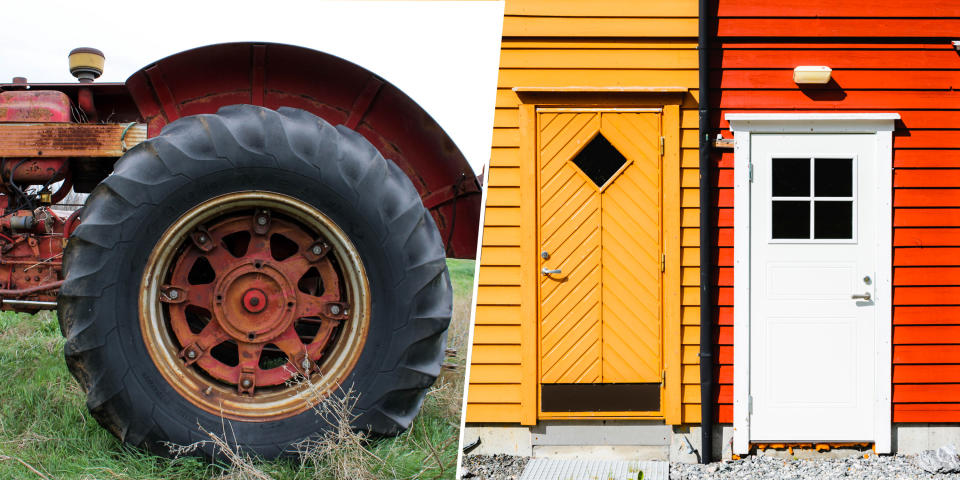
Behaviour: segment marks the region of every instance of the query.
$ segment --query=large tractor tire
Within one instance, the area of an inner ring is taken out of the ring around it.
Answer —
[[[440,370],[452,308],[452,292],[441,239],[434,222],[407,176],[356,132],[342,126],[334,127],[308,112],[286,108],[274,111],[245,104],[221,109],[217,114],[191,116],[169,124],[160,135],[130,150],[88,198],[81,223],[71,237],[64,258],[65,281],[59,297],[59,315],[69,369],[86,392],[91,415],[122,441],[161,454],[169,454],[169,445],[192,445],[216,434],[242,450],[268,458],[291,453],[293,443],[322,433],[338,420],[324,417],[317,405],[327,398],[352,392],[355,398],[353,427],[383,435],[396,434],[409,426]],[[209,441],[198,451],[218,455]]]

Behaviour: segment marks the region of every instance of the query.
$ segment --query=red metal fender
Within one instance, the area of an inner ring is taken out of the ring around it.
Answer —
[[[481,203],[479,183],[463,155],[442,128],[410,98],[394,86],[358,65],[329,54],[296,46],[266,43],[230,43],[207,46],[178,53],[151,64],[132,75],[125,83],[148,128],[148,136],[156,136],[163,126],[182,116],[216,112],[220,107],[235,104],[252,104],[274,109],[285,106],[307,110],[335,125],[343,124],[359,132],[406,173],[428,204],[447,247],[447,256],[475,259]]]

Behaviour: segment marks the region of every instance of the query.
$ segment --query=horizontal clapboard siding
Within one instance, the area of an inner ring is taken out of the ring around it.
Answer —
[[[521,197],[522,162],[533,162],[532,158],[520,158],[520,100],[512,87],[629,86],[683,86],[694,91],[681,107],[683,246],[684,287],[681,294],[683,331],[683,382],[684,422],[699,422],[698,327],[698,258],[697,129],[697,1],[685,0],[672,2],[604,0],[585,2],[578,0],[506,0],[502,43],[483,239],[480,262],[476,323],[466,417],[467,422],[521,422],[526,401],[535,401],[536,384],[524,384],[524,369],[537,359],[522,355],[537,345],[523,345],[522,327],[537,322],[535,306],[529,310],[533,318],[521,318],[521,300],[528,297],[521,291],[521,236],[537,226],[523,222],[520,202],[535,204],[535,198]]]
[[[883,34],[890,38],[910,38],[953,37],[960,29],[960,4],[950,0],[921,0],[906,2],[895,0],[876,0],[868,3],[856,2],[840,2],[832,0],[792,0],[772,2],[765,0],[719,0],[717,8],[718,21],[717,32],[722,37],[769,37],[773,31],[777,37],[841,37],[876,37]]]
[[[867,6],[824,0],[787,0],[779,3],[756,0],[720,0],[718,8],[719,43],[711,52],[712,122],[727,139],[732,136],[722,114],[773,112],[897,112],[902,116],[894,134],[893,285],[893,422],[960,422],[960,120],[960,58],[948,42],[960,29],[960,3],[942,0],[909,1],[879,0]],[[716,244],[720,251],[717,267],[717,349],[718,418],[721,423],[732,423],[733,347],[732,258],[723,254],[733,246],[733,152],[714,153],[717,170]],[[792,80],[792,69],[799,65],[830,65],[837,88],[800,90]],[[862,18],[864,8],[869,8],[869,18]],[[768,37],[774,31],[779,38]]]

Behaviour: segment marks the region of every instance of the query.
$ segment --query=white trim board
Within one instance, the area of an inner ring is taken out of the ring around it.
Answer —
[[[877,188],[875,204],[877,209],[888,214],[878,216],[874,236],[877,248],[876,269],[886,275],[878,275],[876,286],[877,316],[875,410],[875,449],[878,454],[891,452],[892,297],[892,135],[900,115],[896,113],[788,113],[762,114],[725,114],[734,135],[734,393],[733,409],[734,425],[733,452],[739,454],[748,454],[750,447],[750,323],[751,287],[750,283],[751,195],[750,169],[751,157],[751,133],[866,133],[875,135]]]

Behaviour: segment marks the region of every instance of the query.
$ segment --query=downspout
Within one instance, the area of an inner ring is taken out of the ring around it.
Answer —
[[[699,66],[699,201],[700,251],[700,351],[699,355],[701,388],[701,462],[705,464],[711,462],[714,416],[713,373],[714,369],[713,352],[713,255],[712,184],[710,136],[711,130],[709,104],[709,31],[710,27],[709,0],[699,0],[698,62]]]

